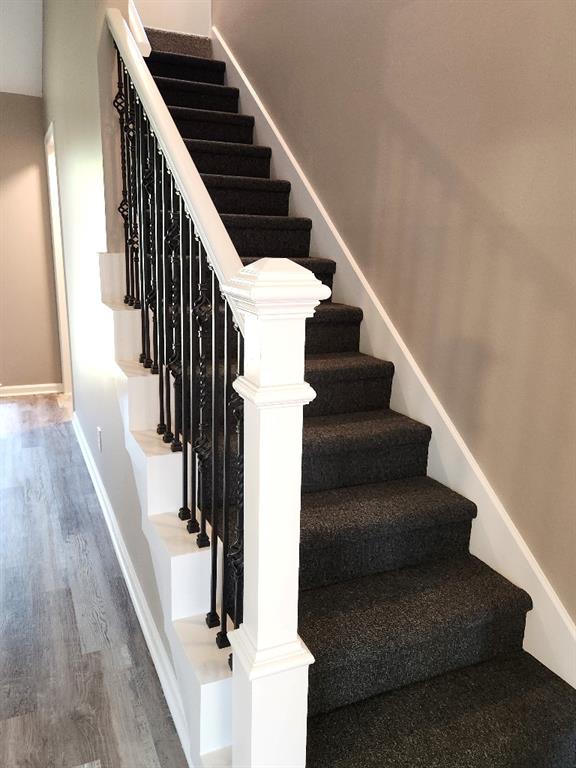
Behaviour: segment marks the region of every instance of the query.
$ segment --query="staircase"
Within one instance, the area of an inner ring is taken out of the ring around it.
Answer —
[[[522,649],[526,613],[531,609],[531,598],[467,551],[476,505],[426,475],[430,428],[388,408],[395,369],[392,364],[359,352],[361,309],[325,300],[306,324],[306,378],[318,395],[304,411],[300,564],[299,633],[316,660],[309,670],[307,767],[317,768],[576,768],[576,694],[571,688]],[[254,117],[238,113],[239,90],[225,86],[225,63],[180,52],[176,36],[149,31],[154,48],[147,64],[244,265],[265,257],[285,257],[312,271],[319,280],[331,288],[337,265],[327,257],[310,253],[311,220],[290,215],[290,183],[270,178],[271,149],[253,144]],[[183,604],[171,618],[198,613],[205,607]],[[175,518],[154,521],[156,526],[178,527]],[[220,657],[218,678],[224,686],[229,682]],[[150,489],[143,489],[141,498],[149,500]]]

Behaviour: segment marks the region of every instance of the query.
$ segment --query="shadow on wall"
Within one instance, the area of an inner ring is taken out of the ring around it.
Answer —
[[[427,338],[429,345],[420,363],[425,371],[434,368],[433,386],[449,404],[452,416],[471,446],[489,447],[493,433],[486,430],[486,419],[497,420],[503,439],[496,449],[496,461],[504,461],[516,478],[522,478],[523,494],[528,499],[542,492],[549,471],[547,493],[556,482],[571,483],[566,453],[576,431],[576,390],[574,386],[574,356],[565,343],[574,336],[575,322],[574,299],[576,288],[569,275],[559,272],[544,252],[540,251],[472,186],[419,132],[389,100],[385,100],[385,121],[378,124],[377,166],[380,170],[372,210],[364,210],[363,223],[368,229],[371,252],[384,254],[367,272],[374,284],[386,284],[386,294],[412,311],[399,310],[405,319],[401,330],[410,347],[412,338]],[[534,444],[548,440],[548,466],[539,474],[526,472]],[[498,413],[487,414],[487,404],[498,398]],[[486,335],[497,340],[497,345],[482,343]],[[498,379],[498,392],[486,391]],[[504,438],[509,429],[515,432],[512,441]],[[542,363],[543,356],[555,365]]]

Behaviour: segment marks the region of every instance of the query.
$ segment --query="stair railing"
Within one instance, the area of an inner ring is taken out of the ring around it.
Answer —
[[[123,190],[119,207],[125,234],[125,303],[140,312],[141,342],[139,362],[158,377],[158,436],[182,457],[182,500],[178,515],[201,548],[210,546],[211,573],[206,618],[219,648],[233,646],[233,764],[255,766],[305,766],[308,665],[314,660],[297,634],[299,538],[303,406],[316,395],[304,379],[305,320],[329,291],[309,271],[286,259],[261,259],[245,269],[142,57],[142,41],[138,46],[119,10],[107,9],[107,22],[116,47],[118,91],[114,101],[119,117]]]

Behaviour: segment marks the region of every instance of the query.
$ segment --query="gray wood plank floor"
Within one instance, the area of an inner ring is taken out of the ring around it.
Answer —
[[[118,564],[99,505],[69,420],[69,404],[57,396],[41,396],[0,400],[0,768],[185,768],[186,762]]]

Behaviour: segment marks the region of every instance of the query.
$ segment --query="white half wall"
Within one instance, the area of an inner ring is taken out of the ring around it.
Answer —
[[[145,27],[149,27],[183,33],[204,36],[209,36],[211,28],[211,0],[134,0],[138,12]]]
[[[0,5],[0,92],[13,93],[34,96],[42,96],[42,36],[43,0],[1,0]]]

